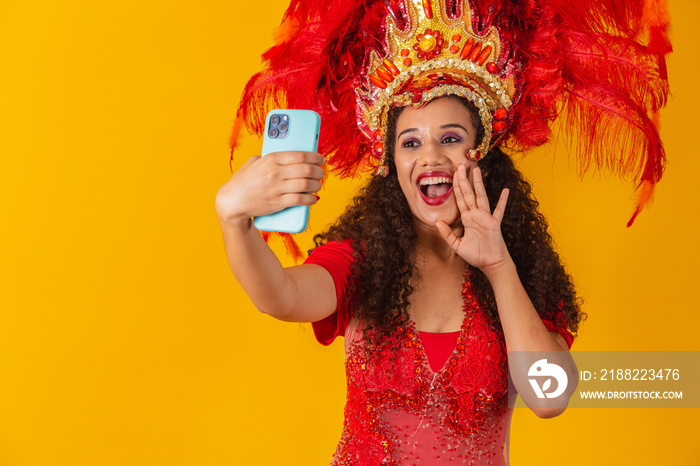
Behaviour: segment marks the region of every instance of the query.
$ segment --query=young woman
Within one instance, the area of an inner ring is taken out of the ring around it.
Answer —
[[[630,84],[629,71],[598,53],[607,39],[623,48],[612,28],[624,32],[630,13],[610,12],[609,24],[598,24],[589,17],[579,18],[582,28],[573,27],[576,16],[556,2],[517,3],[449,0],[396,1],[330,2],[295,1],[289,8],[279,43],[264,55],[268,68],[251,79],[238,112],[239,121],[261,132],[260,104],[284,94],[290,108],[311,108],[322,114],[321,154],[285,151],[249,159],[218,192],[216,204],[231,270],[259,310],[283,321],[312,322],[318,341],[328,345],[338,334],[345,337],[348,396],[343,434],[333,464],[508,464],[509,401],[518,393],[540,418],[560,415],[576,384],[572,382],[556,402],[536,397],[527,378],[533,366],[517,358],[526,352],[547,352],[574,382],[576,371],[568,352],[582,316],[572,282],[562,267],[529,186],[500,147],[505,141],[526,149],[547,140],[548,124],[560,107],[593,106],[598,123],[617,117],[639,132],[652,118],[641,116],[638,105],[659,106],[644,92],[617,92]],[[293,205],[313,205],[327,166],[350,175],[362,164],[378,165],[376,174],[332,228],[316,237],[316,247],[302,266],[283,268],[250,220]],[[641,140],[649,141],[641,183],[652,187],[660,176],[662,153],[655,130],[642,130]],[[578,128],[584,140],[604,135],[602,126],[581,118]],[[584,161],[599,146],[588,144]],[[582,33],[592,40],[580,43]]]
[[[305,264],[284,269],[252,225],[251,217],[271,213],[290,202],[310,205],[316,202],[315,196],[300,193],[319,190],[324,158],[312,153],[279,153],[263,158],[252,157],[217,194],[217,206],[231,269],[258,309],[284,321],[311,322],[321,343],[329,343],[338,333],[347,336],[349,392],[346,426],[336,460],[353,464],[379,464],[385,460],[402,464],[418,456],[424,465],[450,461],[506,463],[509,416],[507,384],[507,354],[519,351],[567,351],[573,339],[566,326],[575,330],[581,317],[575,292],[557,257],[528,186],[505,155],[497,150],[480,164],[467,158],[467,152],[477,146],[481,123],[472,106],[460,98],[447,96],[433,100],[420,109],[397,108],[390,119],[389,176],[375,177],[333,228],[317,239],[329,245],[318,247]],[[538,406],[533,409],[541,417],[557,416],[563,409]],[[487,191],[501,195],[493,209]],[[542,305],[538,312],[530,296]],[[527,380],[515,378],[515,388]]]

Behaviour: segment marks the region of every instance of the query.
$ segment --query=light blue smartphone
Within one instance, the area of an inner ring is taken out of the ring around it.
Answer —
[[[262,149],[262,156],[275,152],[286,151],[296,151],[317,152],[320,127],[320,117],[316,112],[309,110],[276,109],[269,112],[266,118],[265,131]],[[258,230],[291,233],[299,233],[305,230],[308,224],[309,212],[309,206],[292,206],[277,212],[253,218],[254,225]]]

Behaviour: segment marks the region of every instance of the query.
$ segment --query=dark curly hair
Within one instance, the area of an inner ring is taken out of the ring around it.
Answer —
[[[347,299],[354,304],[354,315],[365,321],[368,329],[376,329],[375,338],[389,334],[397,328],[405,328],[412,291],[411,279],[415,276],[419,279],[413,258],[416,236],[412,213],[401,189],[393,162],[396,122],[403,108],[393,108],[389,114],[386,141],[386,150],[389,169],[388,177],[374,176],[335,223],[326,232],[313,236],[316,247],[329,241],[353,240],[354,270]],[[496,146],[478,164],[481,169],[492,212],[504,188],[511,190],[501,228],[503,237],[525,290],[541,317],[549,319],[576,332],[580,321],[586,316],[579,310],[582,301],[576,294],[572,281],[565,271],[555,250],[546,219],[538,210],[538,203],[529,184],[515,167],[509,156]],[[500,321],[493,291],[487,278],[478,268],[468,265],[473,289],[495,330],[500,329]],[[483,128],[476,108],[467,100],[458,98],[470,111],[474,125],[477,129],[476,144],[483,138]]]

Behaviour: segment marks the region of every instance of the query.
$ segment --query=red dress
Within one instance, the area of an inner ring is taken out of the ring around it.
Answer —
[[[508,465],[508,438],[512,409],[508,408],[508,377],[507,354],[502,332],[491,329],[487,317],[474,298],[466,274],[462,292],[464,301],[465,317],[453,351],[443,366],[436,372],[432,369],[428,358],[431,348],[426,346],[411,322],[404,328],[399,328],[380,348],[370,346],[363,336],[363,323],[352,315],[352,308],[344,305],[353,259],[350,241],[329,243],[316,249],[306,262],[324,266],[334,279],[338,300],[338,312],[312,325],[317,338],[322,344],[330,344],[337,335],[345,335],[347,394],[343,432],[332,465],[444,465],[448,464],[493,465]],[[544,321],[549,329],[558,331],[571,345],[572,335],[565,329]]]

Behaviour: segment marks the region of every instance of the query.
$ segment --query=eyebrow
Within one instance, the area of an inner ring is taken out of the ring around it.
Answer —
[[[470,132],[463,126],[459,124],[455,123],[448,123],[450,124],[443,125],[440,127],[441,129],[456,128],[460,128],[468,134],[470,134]],[[397,138],[398,139],[403,135],[406,133],[418,131],[418,129],[416,128],[407,128],[398,135]]]

